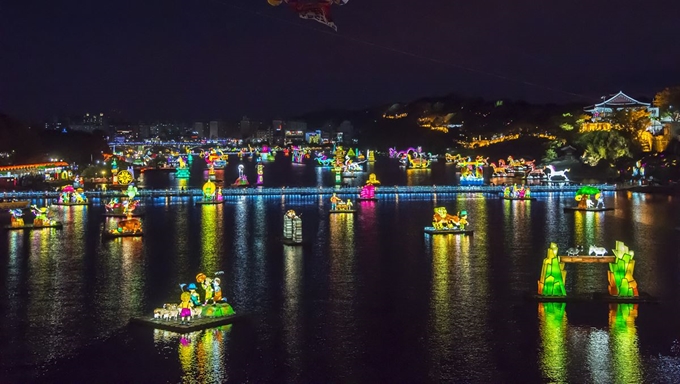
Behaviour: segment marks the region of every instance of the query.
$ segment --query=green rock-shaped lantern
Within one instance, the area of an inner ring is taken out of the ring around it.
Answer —
[[[609,284],[608,288],[610,295],[618,297],[639,297],[638,287],[633,275],[635,263],[634,259],[634,252],[627,247],[623,242],[617,241],[616,247],[613,251],[615,258],[615,262],[609,264],[608,278]]]
[[[547,255],[543,262],[540,278],[538,282],[538,294],[544,296],[551,296],[562,297],[566,296],[565,284],[566,276],[566,272],[564,269],[564,263],[561,263],[558,256],[558,247],[555,243],[551,243],[547,251]]]

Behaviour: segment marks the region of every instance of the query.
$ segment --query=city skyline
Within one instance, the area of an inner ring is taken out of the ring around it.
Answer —
[[[338,33],[260,1],[246,3],[214,2],[175,3],[169,2],[124,3],[107,1],[89,4],[8,4],[2,15],[2,46],[7,59],[0,63],[0,72],[5,74],[2,112],[24,119],[42,119],[90,111],[122,111],[132,120],[168,119],[185,121],[218,119],[233,120],[245,115],[266,119],[278,116],[287,118],[322,109],[361,109],[383,104],[453,93],[468,97],[522,99],[531,102],[588,102],[621,90],[635,96],[653,97],[654,93],[680,79],[680,70],[675,67],[679,54],[671,49],[674,14],[668,1],[657,2],[640,17],[629,11],[633,3],[625,0],[614,7],[595,2],[585,9],[582,4],[445,4],[432,0],[399,4],[390,1],[354,2],[333,10]]]

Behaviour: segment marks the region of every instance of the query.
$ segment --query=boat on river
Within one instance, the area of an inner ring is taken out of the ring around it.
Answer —
[[[28,200],[23,200],[19,201],[0,201],[0,209],[22,209],[26,208],[30,205],[30,201]]]
[[[41,225],[27,224],[14,226],[12,225],[8,225],[4,226],[4,229],[9,230],[34,230],[50,228],[61,229],[63,228],[63,224],[59,222],[55,222],[50,224],[45,225]]]

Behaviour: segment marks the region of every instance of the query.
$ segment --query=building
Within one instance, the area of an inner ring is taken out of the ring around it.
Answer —
[[[103,113],[95,114],[86,113],[83,117],[75,118],[71,119],[69,126],[70,129],[76,131],[88,132],[90,133],[96,130],[102,130],[108,134],[109,132],[108,122]]]
[[[216,139],[220,137],[219,133],[219,129],[220,123],[217,121],[210,121],[209,124],[209,132],[207,136],[206,135],[207,138],[212,140]]]
[[[244,116],[239,123],[239,130],[242,140],[256,135],[256,132],[264,126],[263,122],[251,119],[246,116]]]
[[[616,111],[627,109],[644,109],[649,112],[652,123],[648,129],[653,135],[661,133],[663,126],[659,119],[659,108],[650,106],[651,104],[638,101],[620,91],[620,92],[608,98],[606,96],[602,96],[603,102],[586,107],[584,111],[592,115],[591,121],[583,124],[582,131],[601,130],[607,130],[605,126],[601,125],[602,123],[607,124],[606,119],[612,115]],[[595,126],[590,126],[591,123],[596,124]]]
[[[609,97],[603,96],[603,101],[599,103],[584,108],[584,111],[590,113],[592,117],[591,120],[583,123],[580,128],[580,132],[605,131],[612,130],[612,125],[607,119],[617,111],[628,109],[644,109],[650,113],[650,123],[646,131],[639,139],[641,147],[644,152],[649,152],[653,150],[660,152],[666,149],[671,137],[669,128],[664,126],[659,117],[659,108],[652,107],[650,103],[641,102],[627,95],[621,91]]]
[[[200,122],[195,122],[193,125],[193,131],[199,139],[205,137],[204,134],[204,123]]]
[[[353,125],[349,120],[344,120],[337,129],[337,132],[334,139],[338,142],[343,142],[349,144],[354,144],[354,129]]]

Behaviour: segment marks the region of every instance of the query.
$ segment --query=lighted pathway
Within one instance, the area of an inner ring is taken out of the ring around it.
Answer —
[[[341,195],[358,195],[360,187],[285,187],[281,188],[263,187],[235,188],[228,187],[222,190],[224,196],[253,196],[266,195],[270,196],[293,195],[307,196],[336,194]],[[502,193],[503,186],[377,186],[376,195],[405,195],[428,194],[466,193]],[[138,193],[138,197],[174,197],[191,196],[200,197],[202,193],[201,189],[192,189],[181,191],[176,189],[160,190],[156,189],[152,190],[140,189]],[[0,193],[0,198],[9,199],[24,199],[57,198],[59,192],[34,191],[36,192],[16,192]],[[531,186],[531,194],[551,192],[574,192],[579,189],[581,185],[571,185],[569,186]],[[125,196],[124,191],[110,190],[105,192],[97,191],[86,191],[85,195],[91,198],[103,198]],[[613,191],[619,189],[616,185],[594,185],[602,191]]]

